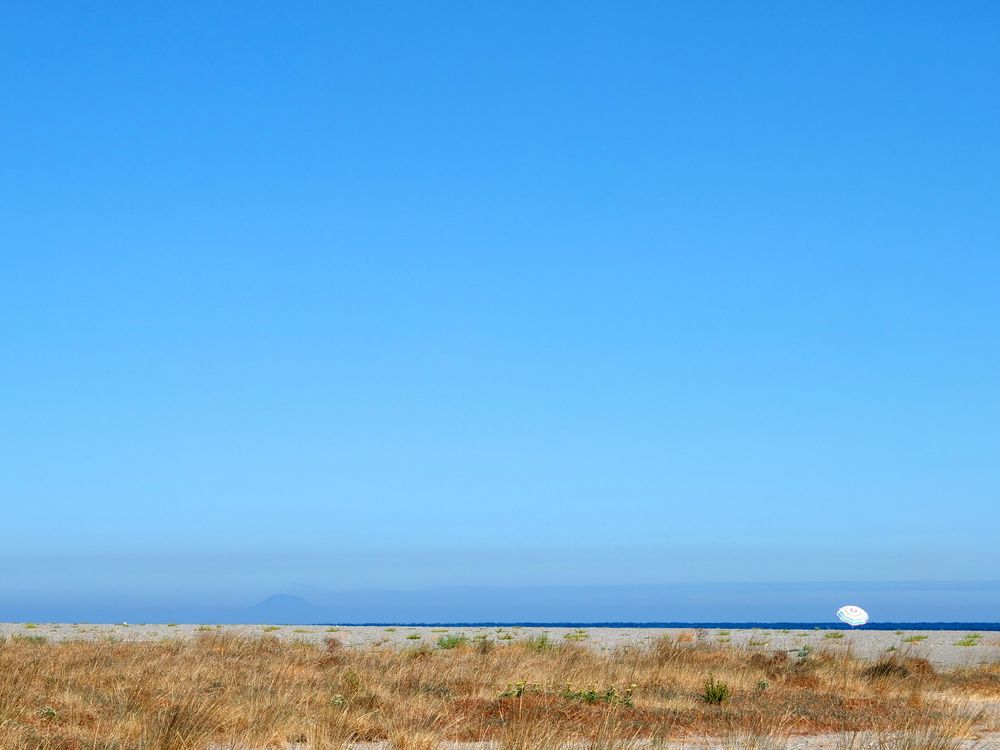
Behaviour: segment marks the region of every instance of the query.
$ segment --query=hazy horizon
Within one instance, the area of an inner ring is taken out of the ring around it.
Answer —
[[[84,597],[68,594],[55,598],[27,594],[13,595],[0,591],[4,604],[0,621],[97,622],[182,622],[311,624],[315,623],[496,622],[821,622],[836,624],[835,609],[846,602],[863,602],[871,608],[872,622],[994,622],[1000,603],[1000,580],[988,581],[902,581],[753,582],[578,586],[567,585],[507,587],[465,586],[408,589],[372,588],[335,591],[297,585],[253,599],[221,596],[199,599],[179,594],[171,599],[109,593]]]

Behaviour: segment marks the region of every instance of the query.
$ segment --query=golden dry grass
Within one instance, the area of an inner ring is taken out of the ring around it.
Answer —
[[[570,740],[591,748],[626,748],[633,739],[723,737],[741,747],[767,745],[766,738],[794,734],[840,732],[846,737],[953,737],[995,727],[989,707],[1000,705],[1000,664],[940,672],[921,660],[895,654],[872,664],[841,653],[763,653],[701,644],[690,638],[658,641],[654,646],[599,653],[578,644],[537,647],[474,642],[452,649],[344,648],[331,639],[326,648],[280,641],[271,636],[240,638],[212,633],[191,639],[148,642],[73,641],[50,643],[15,638],[0,642],[0,747],[4,750],[205,750],[209,748],[274,748],[305,742],[314,750],[338,749],[353,741],[387,740],[401,750],[429,750],[443,740],[493,740],[504,750],[548,750]],[[720,706],[702,699],[708,678],[726,683],[732,693]]]

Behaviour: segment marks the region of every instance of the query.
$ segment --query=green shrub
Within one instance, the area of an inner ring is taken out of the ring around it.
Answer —
[[[541,635],[529,637],[523,641],[526,648],[533,651],[544,651],[552,649],[555,645],[554,643],[547,634],[541,634]]]
[[[632,694],[636,686],[632,685],[619,692],[613,685],[604,690],[599,690],[593,685],[581,690],[575,690],[571,685],[567,685],[562,694],[564,698],[580,701],[589,704],[603,703],[609,705],[620,705],[631,708],[633,705]]]
[[[705,682],[702,698],[703,701],[711,705],[720,705],[726,701],[731,695],[731,691],[728,685],[724,682],[718,681],[712,676]]]
[[[507,689],[500,693],[499,697],[504,698],[519,698],[523,696],[526,691],[530,689],[528,684],[524,681],[520,681],[508,685]]]
[[[443,636],[437,640],[437,647],[443,649],[454,649],[466,645],[469,639],[464,635],[458,634],[460,635],[453,635]]]
[[[54,720],[58,719],[58,713],[55,709],[50,706],[45,706],[38,710],[38,717],[48,720]]]

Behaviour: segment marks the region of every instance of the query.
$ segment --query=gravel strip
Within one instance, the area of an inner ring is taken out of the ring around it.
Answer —
[[[398,647],[434,646],[441,637],[489,638],[499,644],[545,635],[557,643],[576,643],[602,652],[626,646],[645,646],[666,635],[697,639],[702,642],[758,651],[798,651],[806,647],[815,652],[826,650],[838,652],[850,651],[858,657],[872,659],[892,649],[925,658],[938,667],[960,667],[1000,661],[1000,633],[967,631],[785,630],[757,629],[708,630],[641,628],[609,628],[461,627],[371,626],[299,626],[179,624],[108,624],[2,623],[0,627],[0,637],[42,637],[50,641],[114,639],[125,641],[144,641],[192,637],[206,633],[225,633],[243,636],[270,636],[285,640],[297,640],[319,644],[334,636],[346,646],[359,647],[382,645]]]

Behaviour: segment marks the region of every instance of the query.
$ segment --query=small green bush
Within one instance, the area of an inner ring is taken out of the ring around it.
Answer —
[[[523,642],[526,648],[533,651],[546,651],[555,647],[554,643],[547,634],[543,634],[536,636],[532,636],[524,640]]]
[[[527,682],[523,681],[519,681],[508,685],[507,689],[500,693],[499,697],[504,698],[521,698],[530,688]]]
[[[469,639],[464,635],[453,635],[443,636],[437,640],[437,646],[441,649],[454,649],[466,645]]]
[[[703,701],[711,705],[721,705],[730,697],[731,693],[730,687],[725,682],[717,681],[714,677],[710,677],[705,683],[702,698]]]
[[[58,719],[58,713],[55,709],[50,706],[45,706],[38,710],[38,717],[48,720],[54,720]]]
[[[581,690],[574,689],[572,685],[567,685],[563,692],[563,697],[572,700],[581,701],[588,704],[604,703],[608,705],[621,705],[629,708],[633,707],[632,695],[636,685],[631,685],[620,692],[613,685],[604,690],[599,690],[593,685]]]

